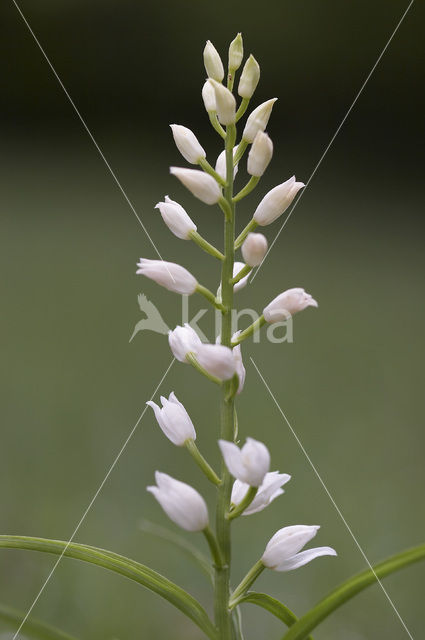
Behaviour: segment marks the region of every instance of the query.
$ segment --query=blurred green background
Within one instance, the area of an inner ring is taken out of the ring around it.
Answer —
[[[258,437],[270,445],[274,467],[293,475],[284,495],[264,512],[237,522],[234,527],[234,582],[239,580],[277,528],[293,523],[322,524],[316,544],[334,546],[340,554],[287,574],[265,573],[257,584],[301,614],[343,578],[366,567],[361,555],[248,359],[252,355],[371,562],[424,540],[424,347],[423,156],[419,145],[423,115],[423,76],[418,64],[424,8],[416,1],[251,288],[238,293],[238,305],[260,309],[282,289],[303,285],[321,305],[295,318],[295,343],[245,345],[246,390],[239,402],[240,434]],[[136,301],[140,291],[155,302],[170,327],[180,322],[180,298],[135,275],[135,263],[140,256],[156,258],[151,245],[63,94],[12,2],[3,2],[0,11],[2,100],[1,145],[2,374],[0,532],[68,539],[171,360],[165,337],[145,331],[128,344],[134,325],[142,317]],[[21,7],[164,258],[182,263],[213,289],[218,280],[217,264],[170,234],[153,207],[166,193],[186,206],[204,237],[221,244],[221,212],[193,200],[168,173],[168,165],[182,163],[167,126],[172,121],[192,127],[213,160],[221,149],[204,113],[200,92],[205,77],[201,54],[206,39],[211,38],[225,58],[229,41],[242,30],[247,54],[252,51],[262,66],[262,78],[253,104],[279,96],[268,130],[276,146],[272,166],[256,191],[238,207],[240,229],[249,219],[260,196],[293,173],[306,181],[408,4],[397,0],[372,2],[323,0],[211,3],[203,1],[24,1]],[[185,456],[162,437],[149,410],[75,538],[137,558],[179,582],[208,606],[211,591],[204,577],[174,549],[138,530],[142,518],[169,525],[156,502],[144,491],[158,468],[197,486],[210,501],[214,493]],[[197,628],[165,602],[121,578],[70,560],[63,560],[34,610],[34,615],[85,639],[201,638]],[[381,590],[375,585],[320,626],[316,640],[401,639],[407,635]],[[217,391],[189,368],[176,363],[160,391],[174,391],[188,409],[197,428],[199,445],[217,465]],[[54,563],[54,558],[25,552],[0,552],[0,601],[26,611]],[[385,585],[413,637],[419,638],[424,624],[422,594],[425,566],[414,566],[386,580]],[[281,624],[248,605],[244,610],[246,640],[280,638]],[[213,340],[211,320],[200,324]],[[265,229],[270,242],[279,226]],[[190,299],[193,314],[203,302]]]

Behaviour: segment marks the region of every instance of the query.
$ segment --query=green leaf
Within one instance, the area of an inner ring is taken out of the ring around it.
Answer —
[[[284,640],[303,640],[308,636],[309,632],[318,626],[318,624],[344,603],[372,584],[376,583],[376,578],[381,579],[394,572],[414,563],[425,559],[425,544],[406,550],[393,556],[378,564],[371,570],[366,570],[347,580],[329,594],[314,607],[297,621],[288,631],[284,636]]]
[[[298,620],[294,613],[285,605],[278,600],[264,593],[246,592],[238,601],[240,605],[245,602],[254,604],[263,608],[286,624],[289,627],[295,624]],[[308,640],[312,640],[311,636]]]
[[[141,531],[158,537],[172,544],[184,552],[196,562],[207,576],[213,581],[214,575],[212,566],[207,556],[202,553],[199,549],[180,535],[166,528],[151,522],[147,520],[143,520],[140,524]]]
[[[24,549],[49,553],[57,555],[62,555],[97,565],[126,577],[138,583],[161,596],[167,600],[181,611],[200,627],[209,638],[217,640],[217,632],[204,609],[193,596],[189,594],[180,587],[153,570],[135,561],[110,551],[86,545],[42,538],[0,535],[0,548],[11,548]]]
[[[25,623],[23,634],[27,637],[33,638],[37,640],[75,640],[75,638],[51,626],[34,619],[28,618]],[[25,617],[25,613],[16,610],[6,605],[0,604],[0,621],[6,623],[6,627],[10,627],[16,630],[20,625]]]

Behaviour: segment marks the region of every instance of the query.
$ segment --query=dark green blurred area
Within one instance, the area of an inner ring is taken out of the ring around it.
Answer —
[[[301,614],[341,580],[365,567],[365,561],[248,359],[252,356],[371,563],[424,539],[424,347],[423,156],[420,144],[423,122],[423,71],[418,64],[424,8],[416,1],[252,286],[238,293],[239,306],[260,309],[282,289],[303,285],[321,304],[294,319],[294,344],[248,344],[243,348],[248,380],[239,404],[240,433],[264,440],[272,450],[273,466],[293,475],[284,495],[264,512],[234,523],[235,583],[262,552],[269,537],[286,523],[322,524],[316,544],[335,546],[339,558],[323,558],[295,573],[262,575],[258,585]],[[141,332],[129,345],[132,328],[141,317],[136,295],[144,291],[171,327],[180,322],[180,298],[133,274],[139,256],[155,258],[155,252],[41,55],[12,2],[0,8],[2,103],[1,145],[2,377],[0,531],[68,540],[172,358],[165,337]],[[221,212],[194,201],[168,174],[169,164],[182,164],[167,125],[172,121],[192,127],[213,161],[221,148],[207,121],[199,94],[204,78],[201,50],[209,37],[224,55],[236,31],[243,31],[247,53],[252,51],[262,66],[262,78],[253,104],[279,96],[269,128],[276,156],[256,192],[238,207],[239,227],[245,226],[260,196],[293,173],[306,182],[402,14],[408,2],[233,2],[60,2],[27,2],[20,6],[164,258],[184,264],[212,289],[218,282],[216,262],[171,235],[153,207],[167,193],[184,205],[208,240],[221,245]],[[213,492],[182,452],[167,442],[147,412],[75,538],[143,561],[179,583],[208,605],[211,591],[203,575],[172,548],[138,531],[141,518],[169,524],[145,489],[157,468],[197,486],[212,505]],[[133,584],[94,568],[64,559],[38,602],[33,614],[84,639],[201,638],[199,631],[171,606]],[[407,635],[378,585],[347,605],[315,632],[316,640],[400,639]],[[192,370],[175,363],[160,391],[174,391],[192,415],[201,449],[217,464],[218,393]],[[0,601],[27,611],[56,560],[26,552],[0,552]],[[425,568],[418,565],[386,580],[384,585],[413,637],[419,638],[424,624],[421,590]],[[248,605],[244,611],[246,640],[280,638],[281,625]],[[266,230],[270,243],[279,229],[279,222]],[[201,325],[214,340],[211,319]],[[193,315],[203,302],[190,299]]]

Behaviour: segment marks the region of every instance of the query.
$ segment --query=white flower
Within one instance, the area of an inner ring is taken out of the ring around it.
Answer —
[[[276,220],[288,207],[292,202],[300,189],[305,186],[303,182],[296,182],[295,175],[285,182],[277,186],[266,194],[259,204],[254,214],[253,218],[259,225],[264,226],[269,224]]]
[[[208,77],[220,82],[224,79],[224,70],[222,62],[219,54],[213,44],[208,40],[205,46],[203,54],[205,68],[207,73]]]
[[[295,525],[282,528],[271,538],[261,559],[263,564],[268,568],[278,571],[287,571],[295,569],[304,565],[319,556],[328,555],[336,556],[337,554],[335,550],[329,547],[320,547],[311,549],[301,552],[300,551],[316,534],[320,526]]]
[[[273,153],[273,144],[269,136],[261,130],[256,135],[248,156],[247,171],[250,175],[257,177],[261,177],[264,173],[271,160]]]
[[[226,152],[224,149],[219,155],[216,162],[215,169],[218,174],[226,181],[227,176],[226,165]],[[235,165],[233,173],[234,177],[235,177],[238,171],[238,165]],[[238,148],[237,144],[233,149],[233,157],[236,153]]]
[[[181,362],[186,362],[186,356],[190,353],[196,353],[198,349],[202,344],[201,340],[195,330],[187,323],[183,326],[178,326],[173,330],[168,332],[168,338],[170,347],[175,358]]]
[[[234,285],[234,292],[236,292],[245,287],[248,281],[249,277],[249,273],[245,276]],[[233,267],[233,278],[237,276],[237,275],[245,266],[245,264],[241,262],[235,261]]]
[[[262,443],[251,438],[247,438],[246,444],[241,449],[234,443],[224,440],[219,440],[219,445],[226,465],[230,473],[239,480],[246,483],[250,486],[259,487],[262,483],[269,469],[270,463],[270,455],[266,446]]]
[[[166,474],[156,471],[155,476],[157,486],[150,486],[146,489],[152,493],[170,519],[182,528],[188,531],[195,532],[204,530],[209,525],[209,520],[207,506],[201,495],[193,488],[187,484],[177,480]]]
[[[170,173],[176,176],[193,195],[205,203],[211,205],[217,203],[221,196],[221,190],[215,179],[210,175],[199,170],[175,167],[170,167]]]
[[[202,344],[197,348],[196,355],[198,363],[211,375],[223,381],[232,378],[236,371],[236,363],[231,349],[225,346],[214,344]]]
[[[196,440],[196,433],[192,422],[187,412],[182,403],[180,403],[173,392],[171,392],[168,401],[165,397],[161,396],[161,400],[162,408],[152,401],[145,403],[154,410],[155,416],[159,426],[168,439],[174,444],[178,446],[183,446],[188,439]]]
[[[244,386],[246,375],[246,370],[243,363],[241,349],[241,345],[239,344],[234,347],[232,351],[235,362],[236,369],[236,373],[238,377],[239,383],[237,392],[238,396],[242,391]],[[232,337],[232,341],[236,339],[242,331],[237,331]]]
[[[202,96],[205,108],[208,113],[216,111],[216,106],[215,93],[214,89],[208,79],[204,84],[202,90]]]
[[[234,72],[240,67],[243,57],[243,41],[241,33],[238,33],[237,35],[231,43],[229,47],[228,61],[229,70]]]
[[[196,231],[197,227],[180,204],[170,199],[169,196],[165,196],[165,202],[160,202],[156,204],[155,208],[158,208],[165,223],[175,236],[181,239],[190,240],[190,231]]]
[[[238,94],[243,98],[250,99],[252,96],[258,84],[260,77],[260,68],[253,55],[250,55],[245,64],[240,79],[238,87]]]
[[[247,265],[254,267],[260,265],[267,252],[268,245],[267,240],[263,234],[259,233],[249,233],[242,245],[241,249],[243,257]]]
[[[200,159],[206,157],[206,153],[194,134],[190,129],[181,125],[172,124],[170,125],[175,143],[182,156],[191,164],[198,164]]]
[[[220,83],[210,78],[209,82],[211,83],[215,91],[216,109],[218,118],[221,124],[227,125],[235,123],[236,105],[236,101],[234,95],[225,87]]]
[[[302,288],[292,288],[280,294],[274,299],[264,308],[263,313],[265,319],[268,323],[272,323],[286,320],[291,316],[296,313],[303,310],[309,306],[318,307],[318,304],[316,300]]]
[[[195,292],[198,283],[194,276],[186,269],[180,265],[162,260],[153,260],[141,258],[137,266],[139,267],[136,273],[143,275],[153,280],[162,286],[171,291],[182,294],[191,294]]]
[[[275,499],[284,493],[284,490],[280,488],[292,478],[287,474],[279,474],[278,470],[266,474],[262,483],[258,489],[256,496],[249,506],[245,509],[242,515],[246,516],[261,511],[265,508]],[[231,497],[231,503],[236,506],[242,501],[249,489],[249,485],[237,479],[233,485]]]
[[[278,98],[273,98],[259,105],[248,117],[242,136],[245,141],[251,143],[253,142],[258,131],[264,131],[268,123],[274,103]]]

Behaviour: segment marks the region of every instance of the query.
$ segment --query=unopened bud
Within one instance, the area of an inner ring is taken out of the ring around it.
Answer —
[[[250,55],[244,66],[240,79],[238,87],[238,94],[243,98],[250,99],[252,96],[258,84],[260,77],[260,68],[254,56]]]
[[[266,129],[274,103],[278,98],[273,98],[261,104],[249,115],[242,136],[245,141],[251,143],[253,142],[258,131],[263,131]]]
[[[189,240],[191,231],[196,231],[197,227],[180,204],[172,200],[167,196],[165,196],[165,202],[160,202],[156,204],[155,208],[158,208],[165,223],[175,236],[181,239]]]
[[[202,90],[202,96],[205,108],[208,113],[216,111],[216,104],[215,93],[214,89],[208,79],[204,84]]]
[[[246,264],[252,267],[260,265],[266,254],[268,246],[267,240],[263,234],[259,233],[249,233],[241,248],[242,254]]]
[[[203,54],[205,68],[207,73],[208,77],[220,82],[224,79],[224,70],[222,62],[219,54],[213,44],[208,40],[205,46]]]
[[[193,132],[188,128],[181,125],[173,124],[170,125],[175,143],[182,156],[191,164],[198,164],[200,159],[206,157],[206,153],[200,144]]]
[[[271,324],[277,322],[288,320],[289,317],[305,309],[309,306],[318,307],[318,304],[316,300],[302,288],[292,288],[280,294],[275,298],[264,308],[263,313],[266,322]]]
[[[259,225],[264,226],[274,222],[291,204],[299,190],[305,186],[303,182],[296,182],[295,175],[282,184],[278,185],[266,194],[259,204],[254,214],[253,218]]]
[[[210,78],[210,82],[215,90],[216,108],[218,118],[221,124],[227,125],[235,123],[236,117],[236,100],[232,93],[220,83]]]
[[[221,196],[221,190],[215,179],[210,175],[198,170],[175,167],[170,167],[170,173],[176,176],[193,195],[205,203],[211,205],[217,203]]]
[[[247,170],[250,175],[257,177],[261,177],[264,173],[271,160],[273,153],[273,143],[268,135],[262,131],[258,131],[256,135],[248,156]]]
[[[228,65],[230,71],[236,71],[240,67],[243,57],[243,43],[242,34],[238,33],[234,40],[231,43],[229,47],[229,61]]]

